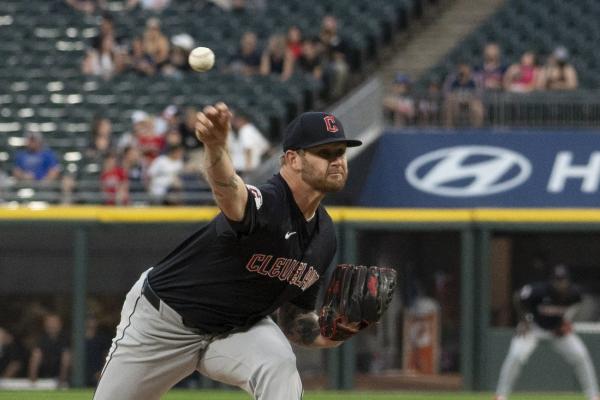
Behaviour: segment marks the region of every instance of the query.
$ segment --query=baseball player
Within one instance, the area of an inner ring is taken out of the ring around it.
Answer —
[[[318,112],[300,114],[285,130],[280,172],[260,187],[247,186],[235,172],[226,147],[230,118],[229,108],[223,103],[207,107],[197,115],[196,134],[205,147],[204,170],[221,213],[190,236],[155,266],[144,272],[127,295],[122,310],[121,319],[94,396],[95,400],[156,400],[179,381],[196,370],[209,378],[242,388],[258,400],[297,400],[302,398],[302,386],[289,341],[311,347],[334,347],[362,328],[362,324],[343,325],[340,318],[328,311],[319,318],[315,310],[320,281],[334,257],[336,242],[332,220],[320,202],[326,193],[341,190],[347,179],[346,147],[361,145],[360,141],[347,139],[341,124],[334,116]],[[278,326],[268,315],[279,309]],[[323,326],[329,323],[329,335],[323,336]]]
[[[581,295],[579,289],[571,283],[568,268],[563,265],[556,265],[553,270],[549,281],[524,286],[515,297],[515,303],[521,319],[511,343],[508,354],[502,366],[495,399],[500,400],[506,400],[511,392],[522,367],[535,349],[540,340],[550,340],[555,350],[565,358],[574,368],[577,377],[588,399],[593,400],[600,400],[595,372],[588,352],[581,339],[573,331],[570,321],[576,310],[575,305],[581,301]]]

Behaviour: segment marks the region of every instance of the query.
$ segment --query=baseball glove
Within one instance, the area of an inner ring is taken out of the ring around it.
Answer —
[[[321,335],[331,340],[338,341],[345,340],[371,324],[379,320],[391,301],[393,292],[396,285],[396,270],[389,268],[358,266],[347,264],[342,264],[337,266],[328,285],[323,304],[319,312],[319,322]]]

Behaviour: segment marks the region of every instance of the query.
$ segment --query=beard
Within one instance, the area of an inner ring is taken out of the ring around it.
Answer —
[[[347,170],[344,168],[334,168],[336,169],[329,168],[325,174],[319,174],[316,170],[310,163],[305,161],[303,165],[302,175],[302,179],[314,189],[323,193],[338,192],[344,187],[347,179]]]

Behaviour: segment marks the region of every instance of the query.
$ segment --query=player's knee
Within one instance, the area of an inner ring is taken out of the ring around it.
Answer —
[[[292,353],[284,354],[273,357],[271,357],[263,362],[261,370],[262,369],[264,373],[270,376],[275,376],[278,378],[287,378],[297,374],[296,359],[295,355]]]
[[[266,359],[264,361],[253,376],[249,385],[255,397],[268,400],[273,399],[280,399],[284,398],[288,399],[300,399],[302,391],[302,384],[297,370],[295,357],[292,353],[291,355],[280,355]]]
[[[519,352],[514,351],[510,352],[509,357],[511,360],[512,364],[516,364],[520,366],[521,366],[526,363],[526,362],[528,358],[529,354],[525,352]]]

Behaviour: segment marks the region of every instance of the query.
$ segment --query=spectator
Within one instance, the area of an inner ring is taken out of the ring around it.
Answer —
[[[145,111],[137,110],[132,113],[132,124],[133,122],[132,132],[122,136],[118,146],[121,150],[127,146],[134,146],[138,148],[142,155],[144,164],[147,165],[160,154],[164,146],[164,137],[157,134],[156,135],[154,119]]]
[[[240,47],[237,52],[232,58],[229,63],[229,69],[234,73],[242,74],[246,76],[250,76],[258,73],[261,63],[261,55],[257,47],[257,37],[255,33],[247,30],[242,36],[240,40]]]
[[[440,112],[442,100],[442,95],[440,85],[437,79],[433,79],[429,82],[426,94],[418,100],[417,111],[417,118],[419,125],[426,126],[439,125],[440,121]]]
[[[108,80],[123,70],[125,65],[124,57],[116,47],[113,35],[109,34],[102,37],[100,48],[97,50],[92,48],[88,50],[82,64],[82,73],[85,75],[98,76]]]
[[[131,9],[135,8],[139,6],[144,10],[156,12],[160,12],[164,10],[169,4],[171,0],[127,0],[127,9]]]
[[[501,63],[501,51],[499,45],[496,43],[487,43],[484,49],[483,56],[483,64],[477,69],[475,74],[480,81],[483,89],[490,91],[499,91],[503,90],[503,78],[506,71],[506,66]]]
[[[145,53],[143,42],[141,38],[137,37],[132,41],[127,63],[127,69],[140,75],[145,76],[153,76],[156,72],[156,64],[153,58],[149,54]]]
[[[195,128],[197,109],[194,107],[187,107],[185,110],[183,120],[179,124],[179,130],[182,136],[182,140],[184,147],[189,151],[198,149],[203,147],[202,143],[196,137],[195,132]]]
[[[60,170],[57,158],[54,152],[48,148],[44,146],[42,133],[38,132],[28,132],[26,135],[26,149],[19,151],[15,157],[15,165],[13,171],[13,175],[16,179],[21,180],[52,181],[58,178]]]
[[[143,187],[144,183],[145,167],[139,149],[134,146],[126,146],[123,151],[121,164],[126,175],[130,191],[137,187]]]
[[[85,330],[86,364],[86,385],[89,387],[96,387],[110,346],[111,339],[98,331],[98,320],[93,316],[88,316],[86,320]]]
[[[289,27],[287,34],[286,44],[288,49],[292,54],[295,61],[302,55],[303,48],[302,33],[298,26],[292,25],[294,26]]]
[[[148,19],[146,23],[146,28],[142,35],[144,53],[150,56],[159,70],[161,68],[168,62],[170,46],[167,37],[162,33],[159,19],[154,17]]]
[[[100,184],[103,195],[104,204],[111,205],[125,205],[129,203],[129,188],[127,175],[125,170],[118,163],[117,153],[111,152],[106,155],[104,160],[103,167],[100,177]]]
[[[192,70],[188,62],[188,58],[191,51],[194,47],[194,40],[189,34],[179,34],[172,37],[171,42],[171,49],[168,63],[162,68],[162,74],[166,76],[181,79],[183,74]]]
[[[319,43],[318,39],[310,39],[304,41],[302,44],[302,53],[297,61],[298,68],[305,73],[312,75],[314,79],[321,81],[323,75],[322,62],[322,58],[319,52]]]
[[[575,90],[578,86],[578,78],[576,70],[569,62],[569,52],[564,46],[558,46],[549,58],[545,66],[541,71],[540,76],[540,89],[555,90]]]
[[[539,70],[536,64],[535,53],[528,51],[523,54],[519,63],[511,65],[506,72],[504,78],[504,86],[507,91],[518,93],[527,93],[533,91],[538,87],[539,81]]]
[[[184,148],[180,145],[169,147],[167,153],[156,158],[150,165],[147,173],[149,181],[149,192],[156,203],[163,204],[180,204],[181,200],[178,195],[183,188],[183,184],[180,178],[184,166],[183,162]]]
[[[19,377],[23,369],[24,369],[26,356],[25,350],[15,338],[13,334],[6,328],[0,327],[0,378],[12,378]]]
[[[50,313],[44,316],[43,325],[44,332],[32,349],[29,364],[29,379],[34,382],[39,378],[57,378],[60,386],[66,386],[68,382],[68,377],[71,361],[71,356],[67,341],[63,333],[63,326],[62,319],[56,314]]]
[[[181,134],[177,128],[172,126],[167,130],[167,131],[164,136],[165,142],[165,147],[168,148],[174,146],[183,146],[183,140]],[[185,146],[184,149],[185,151]]]
[[[349,72],[349,67],[346,57],[347,45],[338,34],[337,20],[332,16],[328,15],[323,18],[320,33],[320,40],[325,63],[324,78],[326,97],[337,98],[341,96],[345,90]]]
[[[270,150],[270,144],[251,121],[248,115],[240,111],[235,111],[231,122],[233,130],[230,137],[229,144],[230,152],[234,168],[241,174],[247,173],[257,168],[260,163],[262,156]]]
[[[287,48],[284,35],[277,34],[270,37],[268,46],[263,53],[261,58],[260,73],[263,75],[268,75],[272,74],[279,75],[282,81],[288,80],[293,73],[294,57],[290,50]]]
[[[65,0],[68,5],[74,9],[80,12],[90,15],[94,14],[98,9],[107,9],[106,0]]]
[[[113,148],[112,124],[110,119],[104,117],[96,116],[92,123],[92,128],[89,146],[85,151],[85,155],[88,161],[100,162]]]
[[[117,37],[112,16],[108,13],[103,13],[100,21],[99,28],[100,31],[98,35],[94,36],[91,40],[91,47],[94,49],[99,50],[101,49],[102,41],[106,36],[112,36],[116,45],[119,45],[121,42],[121,38]]]
[[[186,151],[186,161],[184,169],[186,173],[198,176],[202,173],[203,147],[202,142],[197,139],[195,133],[195,127],[197,110],[193,107],[188,107],[185,111],[183,119],[180,123],[179,130],[182,139],[182,143]]]
[[[161,136],[165,135],[169,130],[173,129],[178,129],[179,122],[177,106],[171,104],[166,107],[159,116],[154,119],[154,127],[155,133]]]
[[[444,89],[445,99],[444,103],[445,123],[447,127],[452,127],[456,125],[464,111],[468,114],[471,127],[480,127],[483,122],[484,111],[483,104],[481,100],[481,90],[476,80],[473,76],[471,68],[467,63],[462,62],[457,65],[456,71],[448,76],[444,85]]]
[[[394,126],[401,127],[409,125],[413,123],[416,114],[414,100],[410,93],[410,79],[406,74],[398,73],[395,78],[392,93],[384,98],[383,102],[384,108],[391,117]]]

